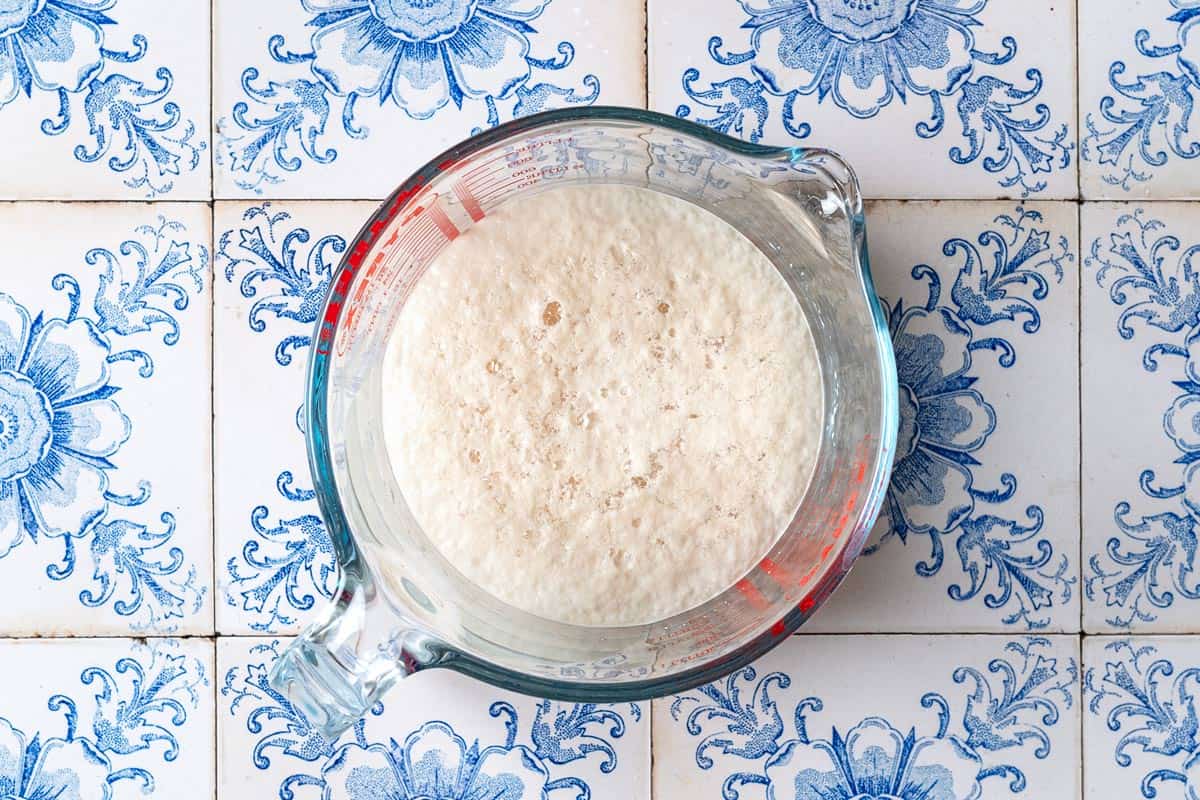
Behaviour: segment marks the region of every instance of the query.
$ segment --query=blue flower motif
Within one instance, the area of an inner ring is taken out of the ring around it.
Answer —
[[[1175,399],[1162,418],[1164,431],[1182,454],[1178,461],[1185,464],[1183,470],[1184,502],[1195,517],[1200,518],[1200,326],[1190,332],[1185,342],[1186,356],[1184,370],[1187,380],[1181,383],[1188,389]]]
[[[106,512],[108,501],[108,460],[130,436],[131,423],[111,397],[117,389],[109,384],[109,344],[89,319],[30,319],[25,309],[6,295],[0,294],[0,557],[21,542],[23,534],[78,537]]]
[[[249,662],[229,668],[220,692],[231,715],[245,714],[245,727],[257,741],[248,757],[259,770],[292,768],[300,770],[282,779],[278,793],[281,800],[292,800],[300,787],[320,787],[323,800],[521,800],[562,796],[584,799],[594,796],[588,780],[561,767],[587,762],[603,776],[616,771],[619,762],[614,742],[629,730],[622,708],[616,706],[538,701],[532,723],[522,726],[523,712],[505,700],[495,700],[486,707],[487,716],[502,723],[496,734],[467,743],[446,720],[427,720],[398,743],[393,724],[377,723],[375,717],[386,719],[384,705],[378,704],[348,732],[334,742],[324,740],[266,679],[272,664],[279,657],[279,639],[249,647]],[[628,704],[629,717],[634,723],[644,719],[641,706]],[[368,736],[383,727],[382,741]]]
[[[750,668],[673,699],[666,724],[682,721],[688,735],[703,737],[695,750],[695,764],[700,770],[727,769],[720,797],[737,800],[746,786],[763,786],[768,800],[980,800],[985,779],[1003,776],[1014,793],[1026,789],[1025,772],[1011,763],[994,763],[995,755],[1006,750],[1031,748],[1034,759],[1048,759],[1052,745],[1046,729],[1060,722],[1060,708],[1071,708],[1079,671],[1071,658],[1060,668],[1058,659],[1045,655],[1052,645],[1043,637],[1005,643],[1005,657],[990,659],[985,670],[963,664],[952,672],[954,684],[974,684],[961,709],[953,712],[951,702],[940,692],[927,692],[920,697],[920,707],[937,712],[937,730],[920,734],[916,725],[904,733],[882,716],[866,716],[844,735],[834,726],[828,738],[812,738],[809,733],[818,723],[809,717],[827,709],[822,697],[808,696],[788,704],[795,734],[787,737],[777,695],[789,690],[798,676],[776,671],[760,677]],[[949,734],[952,723],[966,731],[966,737]],[[685,705],[692,707],[686,718],[680,713]]]
[[[962,570],[962,581],[947,588],[948,597],[959,602],[981,596],[986,608],[1007,610],[1002,622],[1041,629],[1050,621],[1043,610],[1070,599],[1074,579],[1067,555],[1056,553],[1049,539],[1039,538],[1045,516],[1041,506],[1029,505],[1024,512],[1027,522],[985,511],[986,506],[1004,503],[1016,496],[1017,476],[1006,472],[999,476],[999,488],[981,488],[975,484],[981,453],[997,424],[996,411],[976,387],[975,353],[995,354],[1000,367],[1009,368],[1016,362],[1016,351],[1006,332],[985,333],[990,326],[1020,322],[1020,330],[1030,335],[1040,329],[1041,317],[1035,302],[1045,299],[1051,289],[1048,274],[1061,281],[1064,261],[1074,260],[1064,237],[1053,243],[1048,232],[1028,224],[1041,221],[1039,213],[1019,208],[1017,216],[1001,215],[973,241],[956,237],[943,243],[942,254],[962,257],[945,300],[939,271],[924,263],[912,268],[912,278],[925,283],[926,295],[921,303],[884,300],[896,357],[899,392],[899,420],[896,459],[886,498],[882,540],[866,549],[868,554],[877,552],[893,535],[906,545],[912,535],[928,536],[930,556],[916,564],[916,573],[924,578],[939,574],[945,562],[945,537],[952,536]]]
[[[947,309],[915,307],[892,317],[892,331],[900,389],[900,421],[895,464],[886,502],[892,530],[903,539],[909,531],[944,533],[957,527],[974,509],[971,466],[979,463],[969,455],[982,447],[996,426],[996,413],[977,390],[972,387],[970,346],[973,338],[969,328]]]
[[[835,727],[831,739],[809,743],[793,740],[782,746],[766,765],[767,800],[815,797],[830,800],[975,800],[982,793],[978,778],[982,765],[979,756],[953,737],[916,737],[914,733],[902,734],[884,719],[872,717],[859,722],[843,739]]]
[[[55,737],[26,739],[25,734],[0,717],[0,796],[8,800],[107,800],[112,796],[108,782],[111,767],[108,758],[86,739],[69,740]]]
[[[544,796],[549,780],[547,772],[533,751],[523,745],[471,747],[444,722],[434,721],[425,724],[406,738],[402,744],[362,746],[356,743],[349,743],[340,748],[323,768],[324,800],[421,800],[428,797],[443,800],[471,800],[484,797],[505,800]]]
[[[753,29],[752,42],[756,52],[754,70],[775,93],[819,93],[820,98],[831,96],[836,104],[858,117],[871,117],[898,96],[955,93],[971,74],[975,53],[972,26],[979,25],[975,17],[987,0],[769,0],[767,8],[756,8],[751,0],[739,0],[750,18],[745,27]]]
[[[241,84],[245,99],[234,104],[228,117],[217,118],[220,144],[216,163],[230,165],[238,185],[261,194],[263,184],[277,184],[307,164],[333,164],[340,152],[326,140],[330,118],[340,115],[340,130],[351,140],[366,139],[370,130],[356,118],[359,99],[376,96],[381,107],[389,102],[413,119],[426,120],[451,103],[460,109],[470,102],[487,115],[471,133],[556,105],[591,104],[599,98],[600,84],[595,75],[583,75],[580,89],[532,79],[536,71],[557,72],[574,63],[575,49],[570,41],[559,41],[556,56],[542,57],[531,52],[532,21],[538,18],[551,0],[301,0],[305,10],[314,15],[308,25],[317,29],[301,52],[287,50],[283,34],[270,36],[268,54],[277,65],[306,65],[312,79],[264,75],[253,65],[243,70]]]
[[[318,15],[309,23],[320,29],[312,36],[313,71],[337,95],[378,96],[381,103],[390,99],[414,118],[427,119],[451,100],[460,107],[464,98],[504,97],[530,77],[528,22],[540,15],[549,0],[304,0],[305,9]]]
[[[104,62],[102,25],[115,22],[103,12],[115,5],[116,0],[0,0],[0,108],[14,100],[21,91],[30,96],[33,85],[44,91],[78,92],[102,70]]]
[[[798,140],[810,136],[813,125],[800,119],[799,98],[815,96],[818,104],[828,98],[855,118],[873,118],[896,99],[903,103],[921,96],[928,102],[928,118],[915,122],[914,133],[923,140],[945,135],[950,114],[957,114],[962,142],[948,148],[946,155],[954,164],[978,163],[986,171],[997,175],[1000,186],[1018,188],[1023,197],[1047,188],[1042,176],[1067,168],[1075,145],[1066,124],[1051,125],[1051,110],[1040,98],[1044,83],[1041,71],[1034,66],[1024,70],[1025,87],[987,73],[988,68],[1008,64],[1017,56],[1017,39],[1004,35],[996,52],[977,49],[973,31],[988,0],[738,0],[748,17],[742,27],[750,30],[748,50],[728,50],[723,36],[709,37],[707,54],[720,67],[746,66],[750,74],[708,81],[708,89],[698,84],[701,71],[691,66],[682,73],[682,90],[693,103],[677,105],[676,115],[757,141],[763,136],[766,121],[775,113],[784,131]]]

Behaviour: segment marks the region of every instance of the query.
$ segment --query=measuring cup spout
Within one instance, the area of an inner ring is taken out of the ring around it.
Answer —
[[[272,669],[269,683],[330,743],[351,727],[371,709],[392,684],[422,666],[410,644],[416,640],[416,635],[397,626],[396,619],[382,600],[344,577],[339,592],[321,620],[311,626],[283,652]]]

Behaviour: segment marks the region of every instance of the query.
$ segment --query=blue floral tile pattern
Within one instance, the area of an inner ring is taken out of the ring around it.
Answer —
[[[1086,509],[1084,551],[1088,560],[1085,577],[1089,629],[1187,630],[1192,627],[1200,591],[1196,577],[1196,516],[1200,503],[1195,478],[1198,451],[1196,405],[1200,384],[1195,352],[1196,329],[1200,326],[1200,296],[1196,268],[1200,261],[1200,238],[1194,234],[1200,206],[1167,204],[1128,205],[1094,204],[1084,208],[1084,238],[1090,250],[1085,262],[1084,327],[1084,485]],[[1137,381],[1141,392],[1120,394],[1110,403],[1090,403],[1090,398],[1104,396],[1112,380]]]
[[[182,0],[173,5],[173,23],[190,29],[185,45],[148,0],[10,0],[0,6],[0,142],[14,169],[7,171],[3,194],[25,198],[87,197],[102,198],[208,197],[208,146],[208,7],[204,0]],[[34,164],[23,157],[40,157]]]
[[[6,665],[7,691],[0,693],[0,790],[4,797],[25,800],[78,800],[147,795],[178,797],[211,797],[213,784],[211,744],[214,732],[213,649],[211,642],[160,639],[148,644],[114,639],[45,642],[0,640],[0,658]]]
[[[664,800],[701,796],[730,798],[836,798],[840,800],[974,800],[1005,797],[1073,797],[1078,791],[1078,774],[1055,766],[1078,762],[1078,658],[1076,640],[1068,637],[956,637],[940,648],[934,639],[911,637],[821,637],[793,638],[749,668],[692,692],[654,702],[655,797]]]
[[[1078,550],[1077,439],[1076,210],[1072,204],[874,203],[868,207],[868,236],[875,282],[889,320],[900,384],[900,425],[893,475],[881,517],[866,552],[839,593],[803,631],[1022,630],[1078,630]],[[1015,402],[1012,386],[1042,386],[1042,406],[1036,410]],[[1037,437],[1049,448],[1032,470],[1022,443]]]
[[[1195,0],[1149,0],[1135,4],[1082,3],[1080,11],[1080,59],[1081,171],[1084,194],[1090,198],[1200,198],[1200,111],[1200,3]]]
[[[163,427],[177,428],[170,417],[151,413],[154,395],[189,390],[202,393],[178,412],[207,414],[210,281],[209,215],[204,207],[159,206],[157,210],[114,205],[99,211],[83,206],[24,205],[0,209],[0,237],[29,262],[47,264],[9,280],[0,294],[0,574],[7,585],[44,599],[50,607],[32,618],[22,603],[0,612],[0,628],[7,633],[50,634],[69,624],[71,632],[211,632],[208,474],[208,436],[204,429],[176,430],[170,438],[191,456],[183,469],[170,469],[156,444]],[[53,219],[71,234],[47,245],[35,221]]]
[[[992,800],[999,798],[1199,800],[1200,573],[1200,204],[1156,202],[1200,198],[1200,0],[712,0],[552,0],[171,0],[66,0],[0,0],[0,200],[0,242],[0,506],[0,635],[38,638],[0,639],[0,798],[121,800],[133,796],[383,800],[625,800]],[[336,590],[337,568],[311,488],[300,413],[313,326],[348,242],[382,196],[422,161],[467,135],[549,107],[606,104],[649,106],[753,142],[836,149],[864,181],[872,265],[897,359],[901,415],[894,476],[866,553],[822,613],[773,653],[723,680],[652,704],[588,705],[518,697],[445,671],[410,677],[339,741],[324,742],[265,680],[274,658]],[[40,203],[57,199],[127,201],[115,204]]]
[[[643,105],[642,35],[644,30],[644,4],[633,0],[619,0],[599,14],[589,13],[588,26],[578,24],[587,5],[578,0],[438,0],[416,3],[400,0],[270,0],[251,8],[225,0],[217,3],[218,30],[232,46],[219,54],[215,100],[218,195],[335,198],[384,197],[409,172],[450,144],[476,131],[548,108],[599,103]],[[257,25],[271,31],[269,38],[251,44],[245,33]],[[397,148],[397,137],[419,145]]]
[[[431,798],[450,800],[541,798],[615,798],[648,796],[650,766],[648,706],[637,704],[603,705],[559,703],[508,694],[447,671],[435,670],[408,678],[392,690],[382,703],[336,742],[325,742],[265,680],[284,643],[271,638],[220,639],[218,661],[222,677],[218,711],[222,748],[219,761],[220,785],[225,791],[251,792],[260,797],[372,800]]]
[[[868,197],[1047,196],[1075,196],[1073,2],[1054,5],[977,0],[884,0],[858,3],[841,0],[730,0],[713,14],[685,19],[687,4],[678,0],[654,0],[650,3],[651,107],[754,141],[829,147],[849,156],[861,175]],[[930,169],[935,169],[940,180],[929,182]],[[884,138],[895,146],[878,148]]]
[[[322,308],[332,275],[349,239],[374,209],[373,203],[220,203],[216,209],[216,298],[216,464],[218,628],[223,633],[295,633],[318,611],[336,587],[336,563],[310,487],[299,414],[305,389],[305,372],[312,328]],[[248,453],[244,444],[248,439],[269,444]]]
[[[1197,732],[1196,682],[1200,679],[1200,641],[1195,636],[1177,637],[1090,638],[1085,641],[1084,699],[1086,703],[1084,738],[1086,750],[1086,797],[1159,798],[1163,800],[1189,800],[1200,795],[1200,737]]]

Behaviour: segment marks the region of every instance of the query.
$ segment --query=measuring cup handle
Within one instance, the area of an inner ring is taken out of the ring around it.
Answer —
[[[419,639],[415,633],[397,628],[394,619],[385,628],[378,628],[379,619],[372,613],[361,587],[348,586],[344,579],[337,595],[321,620],[310,627],[283,652],[271,670],[269,682],[328,742],[334,741],[368,712],[394,683],[425,665],[416,653],[420,648],[407,646]]]

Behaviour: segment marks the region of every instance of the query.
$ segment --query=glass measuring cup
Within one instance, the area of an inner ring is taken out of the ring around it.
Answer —
[[[315,488],[342,572],[340,586],[322,619],[296,640],[277,662],[270,680],[324,736],[333,739],[365,713],[394,681],[420,668],[448,667],[511,690],[557,699],[602,702],[642,699],[684,690],[723,676],[761,655],[796,629],[836,587],[860,552],[884,499],[898,423],[897,380],[888,329],[869,277],[861,199],[853,173],[833,154],[820,150],[768,147],[745,143],[676,118],[640,110],[590,107],[542,113],[489,130],[449,150],[418,171],[389,198],[360,232],[337,271],[311,352],[306,431]],[[629,184],[667,193],[704,207],[739,229],[771,259],[801,304],[816,341],[824,384],[825,418],[818,460],[810,485],[791,523],[769,553],[736,584],[702,605],[653,624],[612,627],[581,626],[543,619],[506,604],[467,580],[442,556],[413,518],[391,469],[381,433],[383,363],[388,339],[410,293],[442,248],[511,198],[564,184]]]

